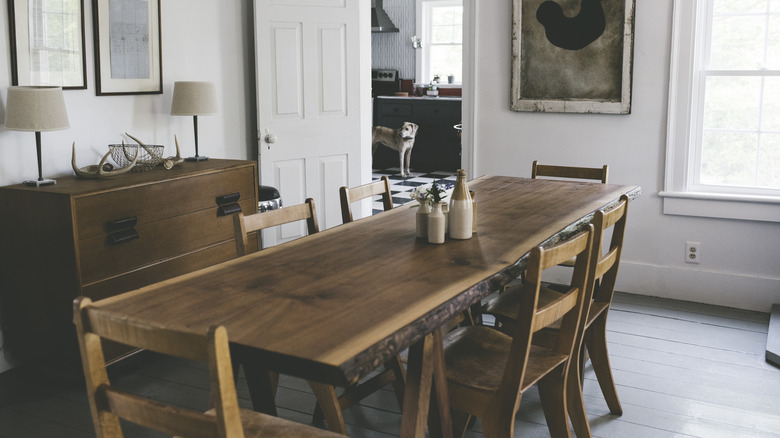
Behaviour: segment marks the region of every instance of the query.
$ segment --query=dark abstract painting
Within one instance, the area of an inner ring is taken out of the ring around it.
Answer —
[[[630,113],[631,76],[633,44],[634,0],[514,0],[512,104],[512,110],[521,111],[616,113],[621,114]]]

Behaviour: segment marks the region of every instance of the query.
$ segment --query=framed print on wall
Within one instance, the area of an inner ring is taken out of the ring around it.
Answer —
[[[631,109],[631,98],[635,0],[513,0],[512,67],[511,110],[517,111],[629,114]]]
[[[162,94],[162,86],[160,0],[93,0],[93,11],[95,50],[96,94],[100,96],[105,95],[140,94]]]
[[[62,0],[55,2],[43,0],[8,0],[12,85],[29,86],[59,86],[65,89],[86,89],[86,82],[83,0]]]

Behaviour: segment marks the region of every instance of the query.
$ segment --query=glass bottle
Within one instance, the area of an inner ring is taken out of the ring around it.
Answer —
[[[466,184],[466,171],[460,168],[457,172],[457,177],[450,203],[449,218],[449,233],[451,238],[456,239],[468,239],[472,237],[473,229],[473,204],[468,190]]]

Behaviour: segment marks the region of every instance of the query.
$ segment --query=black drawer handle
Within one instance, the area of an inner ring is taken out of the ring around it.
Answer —
[[[237,202],[240,198],[240,193],[233,193],[225,195],[219,196],[216,199],[216,204],[221,206],[222,205],[233,203]]]
[[[226,216],[234,214],[243,211],[237,201],[240,199],[240,193],[237,192],[216,197],[216,202],[219,207],[218,210],[218,216]]]
[[[109,241],[111,245],[115,245],[131,241],[140,237],[137,232],[134,228],[126,228],[128,229],[119,230],[109,235]]]
[[[107,229],[108,233],[114,233],[114,232],[134,227],[137,223],[137,217],[129,217],[109,222],[107,224]]]
[[[218,216],[226,216],[241,212],[242,211],[241,206],[237,203],[228,204],[219,206],[218,211]]]

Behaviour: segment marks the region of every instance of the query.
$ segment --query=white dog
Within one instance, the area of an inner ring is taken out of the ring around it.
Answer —
[[[402,177],[410,176],[410,159],[418,126],[417,124],[405,121],[402,127],[395,130],[381,126],[375,126],[372,130],[372,156],[379,144],[383,145],[399,152],[399,158],[401,174]]]

